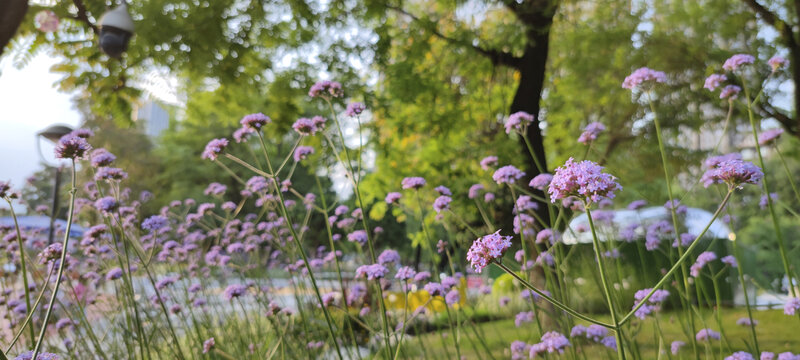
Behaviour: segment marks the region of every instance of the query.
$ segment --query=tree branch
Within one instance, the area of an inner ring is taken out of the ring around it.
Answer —
[[[784,129],[790,134],[794,136],[800,136],[800,128],[798,128],[795,120],[791,117],[785,114],[779,110],[775,108],[767,102],[762,101],[758,103],[756,110],[762,114],[759,114],[763,117],[769,117],[773,118],[783,125]]]
[[[435,36],[450,43],[470,48],[489,59],[495,65],[503,65],[518,69],[521,58],[517,57],[510,53],[494,49],[488,49],[474,45],[464,40],[452,38],[442,33],[437,27],[435,22],[421,18],[412,14],[404,9],[400,7],[389,4],[385,4],[386,8],[393,10],[410,18],[414,21],[422,25]]]
[[[0,2],[0,54],[1,56],[7,44],[9,43],[16,33],[29,8],[28,1],[26,0],[4,0]]]
[[[77,7],[78,13],[74,17],[75,19],[83,22],[87,24],[91,28],[95,35],[99,35],[99,30],[97,26],[91,22],[88,16],[88,12],[85,5],[82,0],[72,0],[73,4]]]
[[[791,26],[776,14],[762,5],[756,0],[743,0],[743,2],[756,12],[762,19],[765,22],[780,32],[787,46],[791,48],[796,46],[797,41],[794,36]]]

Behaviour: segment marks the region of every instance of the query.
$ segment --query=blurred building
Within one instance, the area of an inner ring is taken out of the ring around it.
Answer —
[[[134,122],[139,126],[143,133],[152,139],[156,138],[165,130],[169,127],[169,114],[165,108],[161,106],[158,102],[149,99],[146,100],[134,110],[133,117]]]

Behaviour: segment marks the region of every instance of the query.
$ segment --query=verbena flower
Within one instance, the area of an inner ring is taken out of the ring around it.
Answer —
[[[784,352],[779,354],[778,355],[778,360],[800,360],[800,355],[796,355],[790,352]]]
[[[451,197],[444,195],[438,197],[437,198],[434,202],[433,206],[434,210],[438,213],[442,213],[441,212],[449,209],[449,204],[451,203],[452,199]]]
[[[708,91],[713,91],[720,86],[723,82],[727,80],[726,76],[722,74],[712,74],[706,78],[704,85],[704,88],[710,90]]]
[[[102,167],[97,170],[94,179],[97,181],[103,181],[101,180],[110,181],[120,181],[128,178],[128,174],[120,168],[108,167]]]
[[[577,141],[585,145],[586,145],[590,142],[595,140],[600,133],[607,128],[601,123],[597,122],[592,122],[585,127],[581,135],[579,137]]]
[[[244,285],[238,284],[234,284],[227,286],[223,293],[223,297],[227,300],[231,300],[242,296],[246,294],[248,287]]]
[[[723,65],[723,69],[730,71],[734,71],[738,69],[742,66],[747,64],[751,64],[756,60],[752,55],[744,54],[736,54],[731,57],[725,61]]]
[[[553,231],[552,229],[546,228],[537,233],[535,242],[538,244],[546,243],[555,244],[556,240],[556,235]]]
[[[751,184],[755,185],[759,184],[764,175],[761,169],[752,163],[733,158],[735,159],[724,160],[717,162],[704,173],[701,180],[706,188],[711,185],[717,183],[724,183],[728,185],[730,189],[737,188],[742,188],[742,184]]]
[[[305,136],[313,135],[317,132],[317,128],[313,120],[306,118],[299,118],[291,127],[299,134]]]
[[[399,264],[400,260],[400,254],[395,250],[389,249],[385,249],[378,257],[378,263],[382,265],[395,264]]]
[[[108,271],[106,275],[106,280],[116,280],[122,277],[123,273],[122,269],[118,267],[117,267]]]
[[[316,82],[310,89],[309,92],[309,97],[322,97],[326,98],[333,97],[339,97],[343,96],[342,85],[338,82],[326,80]]]
[[[0,181],[0,198],[4,198],[8,197],[11,192],[11,186],[9,182],[4,181]]]
[[[205,354],[212,350],[215,346],[215,341],[214,337],[211,337],[209,338],[203,342],[203,354]]]
[[[40,352],[37,356],[36,360],[58,360],[61,358],[57,355],[52,353]],[[33,360],[33,351],[27,351],[17,356],[14,360]]]
[[[360,115],[365,109],[365,105],[363,103],[359,102],[352,102],[347,105],[346,112],[345,110],[346,115],[353,117]]]
[[[697,332],[696,336],[696,340],[698,341],[702,341],[719,340],[721,335],[717,332],[711,329],[705,328]]]
[[[300,160],[305,160],[309,155],[314,154],[315,151],[313,147],[309,146],[298,146],[293,155],[294,160],[297,162],[302,161]]]
[[[348,241],[357,243],[361,245],[362,246],[366,244],[368,240],[368,235],[365,230],[357,230],[352,232],[347,235],[347,239]]]
[[[544,191],[549,185],[554,176],[548,173],[544,173],[536,176],[529,182],[529,187],[542,191]]]
[[[662,83],[666,82],[666,75],[664,72],[658,71],[653,70],[646,67],[643,67],[636,70],[623,80],[622,87],[626,89],[633,89],[647,82]]]
[[[734,268],[738,266],[737,261],[735,257],[731,255],[729,255],[720,259],[722,263],[726,264]]]
[[[758,320],[753,319],[751,322],[751,319],[747,317],[742,317],[744,318],[739,318],[736,323],[741,326],[754,326],[759,324]]]
[[[201,156],[202,159],[216,160],[219,154],[222,153],[229,144],[228,140],[223,138],[219,138],[217,139],[212,139],[206,146]]]
[[[696,261],[690,268],[690,275],[693,277],[698,277],[700,272],[708,263],[717,259],[717,257],[715,253],[708,251],[702,253],[697,257]]]
[[[492,234],[486,235],[474,241],[467,253],[467,259],[474,268],[476,272],[481,273],[484,268],[491,262],[502,257],[505,252],[511,245],[511,236],[503,236],[499,234],[500,230],[499,230]]]
[[[759,359],[762,360],[774,360],[775,356],[775,354],[771,352],[762,352]]]
[[[398,192],[391,192],[387,194],[385,198],[385,202],[388,204],[397,204],[402,197],[402,194]]]
[[[534,312],[521,312],[517,314],[516,313],[515,322],[516,327],[519,327],[526,323],[527,323],[531,322],[535,320],[536,316]]]
[[[734,85],[726,85],[721,91],[719,97],[721,99],[726,99],[735,100],[740,92],[741,92],[741,87]]]
[[[776,142],[785,131],[781,128],[775,128],[764,131],[758,135],[758,143],[763,146],[772,144]]]
[[[481,184],[474,184],[469,188],[468,193],[468,198],[470,199],[474,199],[478,197],[480,193],[480,191],[484,189],[484,186]]]
[[[255,114],[250,114],[243,117],[240,121],[241,127],[254,131],[259,131],[265,125],[270,123],[271,119],[267,116],[262,113],[253,113]]]
[[[521,132],[529,125],[534,121],[534,116],[528,113],[523,111],[519,111],[510,115],[505,122],[504,126],[507,134],[509,134],[513,131]]]
[[[102,212],[107,214],[112,212],[120,206],[114,198],[110,196],[106,196],[97,200],[94,205],[96,209]]]
[[[450,189],[445,186],[441,185],[433,189],[440,195],[452,196],[452,193]]]
[[[570,342],[565,336],[560,333],[554,331],[550,331],[545,333],[541,338],[540,348],[549,353],[563,353],[566,347],[570,346]]]
[[[355,276],[356,278],[360,278],[365,277],[369,280],[375,280],[383,278],[388,272],[387,268],[380,264],[374,264],[370,265],[364,265],[360,266],[356,269]]]
[[[451,306],[456,304],[459,303],[460,299],[460,292],[456,289],[454,289],[450,291],[445,295],[445,301],[447,305],[451,305]]]
[[[645,200],[633,200],[627,207],[627,209],[632,210],[637,210],[647,206],[647,201]]]
[[[511,345],[510,344],[511,358],[513,360],[523,360],[528,359],[529,355],[528,354],[530,346],[524,342],[516,340],[518,341],[513,341]]]
[[[788,65],[789,61],[784,58],[780,56],[774,56],[767,61],[767,62],[770,66],[772,68],[772,72],[775,72],[784,67]]]
[[[483,170],[488,170],[492,168],[498,164],[498,157],[493,155],[491,155],[484,158],[480,161],[480,165]]]
[[[786,301],[784,308],[784,313],[785,315],[794,316],[800,309],[800,298],[794,297]]]
[[[71,133],[62,137],[57,143],[54,151],[56,158],[65,159],[82,160],[92,148],[85,138]]]
[[[725,360],[755,360],[755,358],[750,353],[743,351],[738,351],[729,356],[725,357]]]
[[[617,346],[615,337],[613,336],[607,336],[602,339],[599,342],[604,346],[615,351],[617,350]]]
[[[413,279],[416,274],[416,273],[413,268],[412,268],[408,266],[405,266],[398,269],[395,275],[395,278],[399,280],[404,280],[402,281]]]
[[[616,181],[616,177],[602,172],[604,168],[596,163],[586,160],[579,162],[575,162],[573,158],[569,158],[564,166],[557,168],[549,187],[548,192],[553,203],[557,200],[566,198],[571,196],[575,196],[582,199],[588,203],[597,202],[604,198],[615,198],[615,191],[622,190],[622,188]]]
[[[686,345],[687,344],[683,341],[678,341],[673,341],[671,344],[670,349],[671,347],[671,352],[673,355],[677,355],[680,350],[680,348]]]
[[[402,185],[402,189],[417,189],[421,188],[426,185],[426,182],[424,178],[420,177],[407,177],[402,180],[401,185]]]
[[[166,217],[159,215],[155,215],[145,219],[142,223],[142,228],[151,232],[155,232],[164,228],[168,226],[168,220]]]
[[[502,167],[495,171],[493,175],[493,179],[496,183],[500,185],[505,184],[513,184],[525,175],[524,172],[511,165],[507,165]]]
[[[90,159],[92,166],[96,168],[100,167],[104,167],[112,165],[116,158],[112,153],[107,150],[103,148],[99,148],[94,150],[90,153]]]

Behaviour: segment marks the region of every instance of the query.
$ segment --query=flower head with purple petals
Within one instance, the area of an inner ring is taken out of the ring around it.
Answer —
[[[476,272],[480,273],[488,264],[496,259],[501,258],[505,252],[511,245],[511,236],[504,236],[499,234],[500,230],[499,230],[492,234],[486,235],[474,241],[467,253],[467,259],[474,268]]]
[[[502,167],[495,171],[493,175],[493,179],[498,185],[507,184],[513,184],[525,175],[524,172],[511,165],[507,165]]]
[[[723,69],[730,71],[734,71],[738,69],[742,66],[747,64],[751,64],[756,60],[752,55],[744,54],[736,54],[731,57],[725,61],[723,65]]]
[[[658,71],[653,70],[646,67],[643,67],[636,70],[624,79],[622,86],[623,88],[631,90],[645,83],[649,82],[658,83],[662,83],[666,82],[666,75],[664,72]]]
[[[583,199],[588,203],[597,202],[605,198],[614,198],[614,192],[623,189],[616,181],[616,177],[609,174],[603,173],[603,167],[593,162],[586,160],[579,162],[575,162],[573,158],[569,158],[564,166],[557,168],[549,187],[548,191],[553,203],[557,200],[573,196]]]

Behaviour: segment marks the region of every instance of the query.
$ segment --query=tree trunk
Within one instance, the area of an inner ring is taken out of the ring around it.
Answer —
[[[2,0],[0,3],[0,56],[2,55],[6,47],[16,33],[29,8],[27,0]]]

